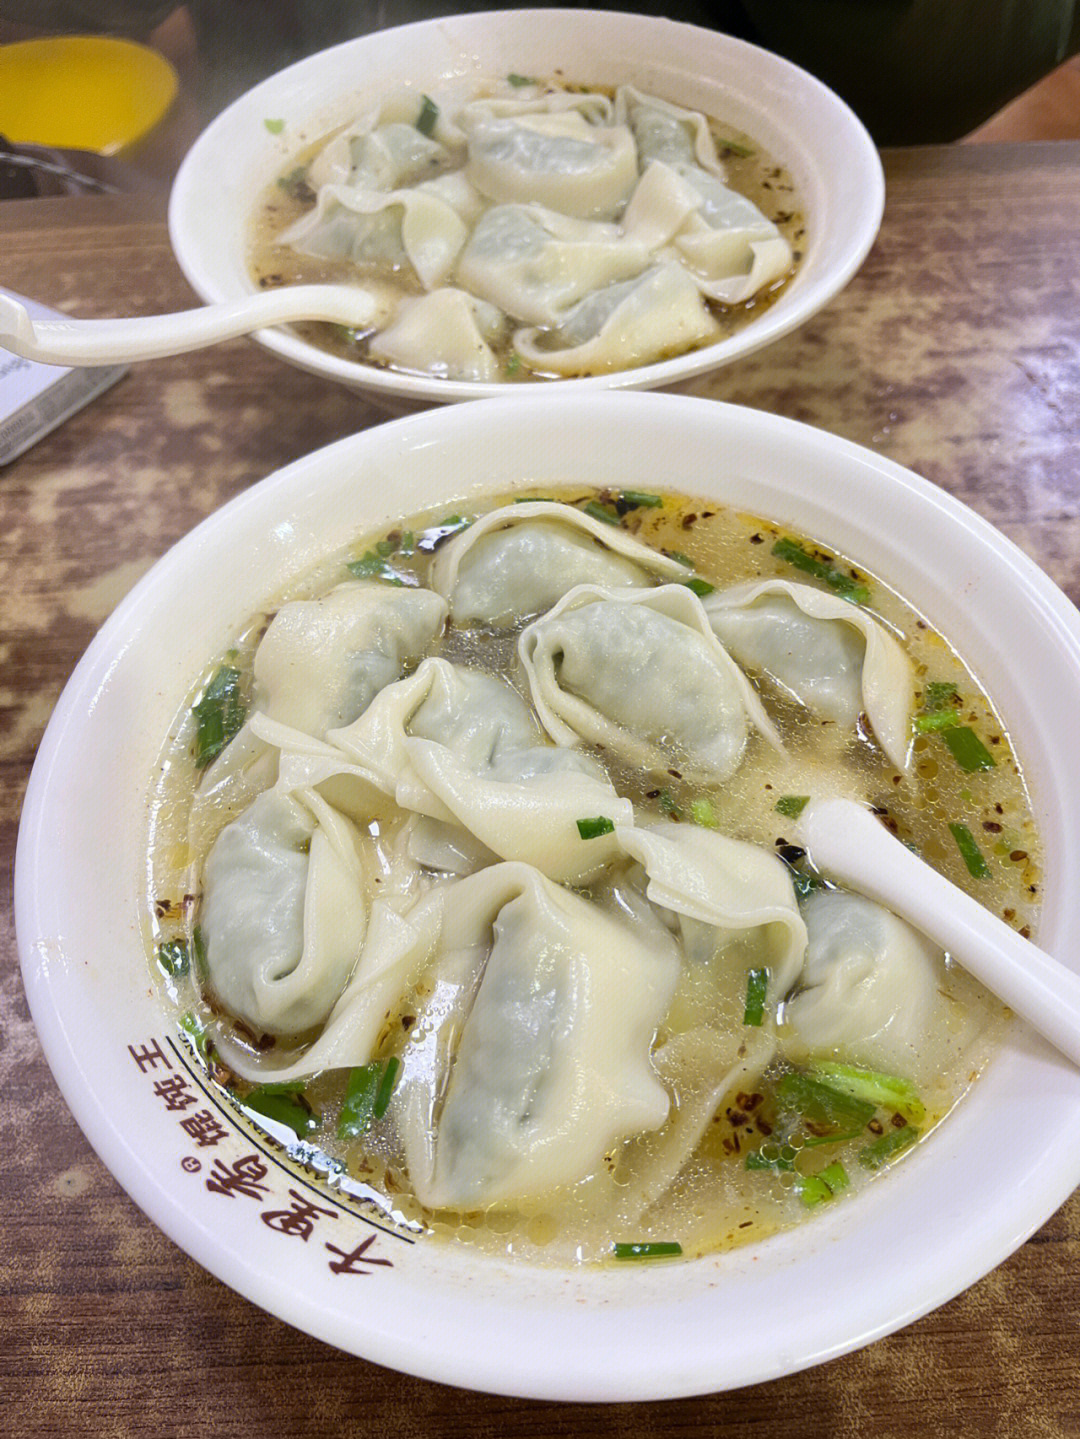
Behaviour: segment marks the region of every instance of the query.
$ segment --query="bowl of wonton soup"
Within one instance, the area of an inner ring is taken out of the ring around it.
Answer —
[[[1071,741],[1080,695],[1080,617],[1062,593],[1008,540],[948,495],[879,455],[777,416],[679,396],[558,394],[543,408],[523,399],[441,409],[386,424],[299,460],[240,495],[174,547],[136,586],[95,638],[57,705],[30,780],[16,857],[16,918],[25,985],[43,1046],[66,1101],[105,1164],[149,1216],[192,1257],[252,1302],[329,1343],[383,1365],[462,1387],[569,1401],[653,1399],[734,1388],[788,1374],[871,1342],[945,1302],[1001,1262],[1062,1203],[1080,1179],[1080,1074],[1017,1021],[1004,1026],[981,1075],[949,1115],[889,1171],[790,1228],[730,1250],[670,1262],[555,1264],[478,1252],[476,1245],[396,1223],[293,1134],[268,1120],[259,1128],[200,1068],[198,1028],[186,1030],[148,936],[148,813],[171,728],[200,678],[274,598],[328,555],[426,509],[464,514],[489,492],[538,494],[567,485],[607,486],[622,494],[673,490],[767,520],[836,549],[946,635],[992,699],[1022,763],[1046,858],[1038,941],[1068,963],[1079,919],[1080,830],[1071,798],[1080,790],[1080,755]],[[1002,1183],[1001,1133],[1010,1134],[1008,1183]],[[108,864],[99,862],[106,812]]]
[[[219,116],[196,143],[178,173],[170,205],[170,234],[178,261],[198,295],[209,302],[235,299],[262,285],[341,278],[374,294],[372,316],[353,336],[327,326],[262,331],[256,338],[288,362],[375,395],[398,410],[506,392],[549,393],[552,374],[577,388],[656,388],[728,363],[791,331],[835,296],[861,264],[880,226],[885,190],[878,155],[860,122],[832,92],[788,62],[722,34],[649,16],[575,10],[522,10],[439,19],[368,35],[304,60],[255,87]],[[566,197],[560,165],[591,165],[589,146],[623,177],[612,190]],[[533,158],[527,140],[521,172],[503,159],[530,127],[550,127],[540,146],[568,144],[570,158]],[[650,99],[645,130],[659,117],[668,139],[646,136],[636,116],[643,96]],[[523,249],[542,281],[506,260]],[[549,91],[584,86],[600,93],[587,100]],[[674,126],[686,135],[680,158],[667,149]],[[536,190],[530,166],[553,168]],[[410,208],[386,208],[391,186]],[[704,136],[701,115],[709,117],[720,138]],[[704,192],[728,198],[702,210]],[[614,139],[592,142],[597,126]],[[357,251],[361,268],[340,259]]]

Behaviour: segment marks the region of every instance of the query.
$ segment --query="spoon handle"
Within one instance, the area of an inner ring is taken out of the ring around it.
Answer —
[[[850,800],[811,801],[799,819],[798,834],[817,868],[888,907],[950,953],[959,963],[1075,1064],[1080,1065],[1080,976],[1034,945],[937,872],[899,841],[866,809]]]
[[[118,319],[32,319],[23,304],[0,293],[0,346],[24,358],[46,364],[84,366],[134,362],[184,353],[271,326],[303,320],[321,320],[360,328],[372,322],[376,303],[365,290],[340,286],[307,285],[287,287],[253,294],[237,300],[164,315]]]

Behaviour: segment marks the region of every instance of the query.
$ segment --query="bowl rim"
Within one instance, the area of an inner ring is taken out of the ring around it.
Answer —
[[[843,174],[839,183],[856,209],[857,221],[824,274],[807,280],[809,255],[786,293],[763,314],[731,336],[683,355],[622,371],[557,381],[559,390],[647,389],[684,381],[755,352],[791,332],[837,296],[861,266],[877,236],[884,210],[885,182],[880,156],[863,124],[845,102],[818,79],[786,59],[733,36],[662,16],[554,7],[550,9],[493,10],[419,21],[363,35],[312,55],[267,78],[232,102],[200,135],[180,165],[171,190],[167,223],[174,255],[190,286],[208,304],[233,299],[256,289],[250,282],[242,292],[222,269],[219,247],[198,242],[199,217],[205,210],[205,173],[213,173],[214,153],[247,132],[254,132],[316,74],[344,57],[363,59],[365,53],[387,45],[409,46],[428,37],[455,38],[464,51],[487,31],[562,26],[580,29],[600,25],[633,39],[692,43],[704,66],[729,58],[739,66],[757,68],[776,87],[798,94],[800,107],[812,109],[815,126],[826,120],[835,127],[832,139],[845,145]],[[458,381],[384,369],[330,354],[282,328],[257,331],[252,338],[275,354],[298,367],[373,393],[394,404],[437,403],[506,396],[506,382]],[[514,381],[513,395],[551,395],[551,380]],[[808,126],[806,116],[797,130],[793,116],[788,140],[809,155],[803,133]],[[253,203],[244,222],[250,228]]]
[[[498,1393],[573,1400],[655,1399],[740,1387],[818,1364],[897,1329],[965,1289],[1020,1245],[1080,1181],[1080,1114],[1080,1076],[1026,1030],[1016,1029],[973,1095],[992,1085],[997,1100],[1008,1100],[1009,1084],[1022,1069],[1055,1103],[1047,1134],[1022,1139],[1024,1163],[973,1212],[961,1196],[942,1196],[931,1258],[906,1256],[902,1272],[850,1299],[849,1310],[777,1317],[778,1347],[761,1342],[742,1358],[737,1378],[717,1371],[715,1354],[729,1341],[723,1333],[704,1334],[693,1354],[674,1355],[665,1337],[647,1329],[666,1367],[631,1346],[612,1347],[619,1320],[648,1323],[653,1310],[707,1317],[727,1301],[724,1283],[761,1284],[757,1261],[776,1285],[795,1267],[822,1275],[846,1232],[881,1223],[882,1191],[917,1205],[922,1184],[965,1151],[964,1127],[945,1121],[922,1154],[916,1152],[879,1188],[859,1197],[860,1213],[846,1228],[829,1215],[733,1255],[705,1257],[629,1283],[627,1274],[593,1276],[583,1285],[599,1302],[583,1314],[559,1310],[559,1285],[524,1266],[540,1300],[527,1314],[534,1330],[598,1339],[594,1353],[584,1344],[571,1373],[539,1343],[527,1345],[508,1374],[505,1348],[463,1356],[446,1340],[447,1325],[461,1327],[459,1310],[432,1293],[435,1330],[442,1323],[443,1346],[419,1351],[415,1323],[390,1316],[342,1331],[343,1315],[320,1306],[321,1295],[296,1288],[287,1269],[272,1273],[260,1256],[240,1252],[236,1234],[189,1210],[144,1156],[129,1113],[118,1111],[92,1067],[98,1056],[69,1000],[56,1004],[69,980],[62,957],[46,947],[67,892],[47,879],[56,862],[57,823],[70,807],[72,775],[81,783],[80,747],[101,699],[131,665],[138,631],[154,626],[153,606],[165,602],[196,559],[288,506],[298,516],[339,483],[333,471],[409,455],[430,463],[489,434],[530,442],[551,433],[567,453],[571,434],[599,447],[630,425],[737,453],[742,442],[789,447],[837,465],[864,484],[884,481],[943,532],[952,529],[972,539],[999,586],[1023,592],[1029,616],[1067,652],[1072,666],[1060,689],[1080,693],[1080,615],[1058,588],[1013,543],[953,497],[882,456],[790,419],[716,402],[670,395],[560,396],[557,415],[510,396],[489,407],[430,411],[351,436],[288,465],[234,498],[172,547],[126,596],[92,641],[54,709],[28,787],[15,858],[16,928],[26,991],[47,1059],[67,1103],[106,1166],[160,1229],[225,1283],[283,1319],[339,1347],[421,1377]],[[1080,833],[1073,824],[1054,885],[1047,884],[1050,949],[1065,944],[1070,918],[1062,875],[1080,852]],[[440,1246],[423,1279],[463,1279],[468,1272]],[[524,1271],[494,1260],[487,1269],[496,1293],[505,1278],[513,1290]],[[521,1313],[488,1297],[494,1328],[523,1321]]]

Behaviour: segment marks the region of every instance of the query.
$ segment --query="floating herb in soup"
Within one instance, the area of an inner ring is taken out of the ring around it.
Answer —
[[[301,333],[334,352],[380,366],[456,380],[485,382],[608,373],[650,363],[718,341],[760,313],[786,286],[799,257],[805,234],[789,176],[755,142],[712,119],[624,86],[611,93],[512,76],[463,100],[406,92],[305,152],[272,186],[257,217],[252,266],[260,286],[333,280],[356,284],[369,297],[369,321],[360,328],[307,325]]]
[[[807,537],[676,494],[576,490],[417,514],[333,557],[254,619],[194,691],[164,755],[152,818],[149,909],[155,965],[198,1057],[257,1125],[400,1223],[497,1251],[566,1263],[657,1260],[733,1247],[851,1198],[918,1145],[976,1078],[1002,1022],[1002,1008],[932,944],[875,902],[826,882],[791,838],[808,796],[855,797],[952,880],[1027,934],[1038,906],[1039,853],[1020,768],[991,705],[945,640],[881,581]]]

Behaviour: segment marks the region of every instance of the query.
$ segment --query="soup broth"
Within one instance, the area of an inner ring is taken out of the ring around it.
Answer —
[[[481,1124],[454,1096],[469,1071],[520,1057],[543,1022],[529,1020],[500,1061],[498,1045],[517,1000],[497,1023],[488,1061],[460,1057],[485,978],[483,964],[458,1017],[440,1027],[439,996],[450,981],[431,950],[386,1002],[367,1051],[272,1090],[268,1085],[324,1033],[322,1022],[294,1033],[262,1033],[223,1003],[207,970],[208,859],[220,837],[275,780],[266,742],[252,746],[243,719],[267,701],[253,675],[255,655],[274,614],[358,581],[418,595],[448,573],[444,559],[483,514],[531,497],[527,490],[411,516],[387,532],[364,536],[271,601],[198,681],[164,745],[152,799],[145,924],[154,971],[175,1002],[178,1025],[227,1099],[337,1183],[345,1181],[398,1223],[490,1251],[565,1264],[712,1252],[758,1239],[852,1196],[923,1140],[975,1080],[1004,1024],[1002,1008],[945,955],[932,959],[932,1034],[910,1046],[906,1073],[867,1061],[859,1043],[808,1042],[796,1020],[829,936],[798,942],[802,920],[834,889],[796,843],[796,819],[804,797],[843,794],[868,803],[895,835],[1023,934],[1030,934],[1038,912],[1041,859],[1020,765],[990,700],[945,638],[888,586],[811,537],[688,496],[547,489],[543,496],[649,548],[666,567],[621,596],[625,613],[663,601],[681,614],[749,581],[790,581],[869,615],[906,654],[913,686],[903,764],[896,763],[863,706],[851,727],[821,716],[768,673],[747,665],[749,706],[760,705],[779,743],[753,724],[731,772],[717,780],[671,732],[653,738],[668,759],[663,769],[607,742],[538,743],[545,756],[585,755],[579,783],[609,785],[608,810],[628,800],[634,817],[602,864],[536,883],[534,902],[631,919],[664,954],[670,942],[680,951],[670,992],[658,999],[640,1060],[668,1116],[619,1134],[570,1178],[546,1185],[531,1179],[509,1197],[480,1182],[478,1203],[422,1203],[418,1196],[453,1193],[452,1182],[413,1177],[424,1144],[448,1145],[451,1101],[468,1136]],[[683,842],[740,841],[790,882],[788,907],[768,911],[787,931],[735,930],[694,957],[705,927],[693,905],[658,899],[657,872],[632,847],[654,828]],[[534,715],[542,710],[521,638],[580,610],[587,598],[493,623],[457,618],[463,558],[448,620],[403,663],[370,703],[377,707],[434,659],[506,683]],[[421,862],[397,908],[407,918],[436,894],[444,899],[443,931],[460,920],[465,894],[504,860],[451,826],[456,870]],[[392,886],[401,812],[389,798],[367,826],[373,862]],[[410,1138],[406,1109],[429,1050],[442,1069],[427,1102],[436,1137]],[[583,848],[611,840],[599,800],[578,819]],[[529,1082],[555,1084],[560,1040]],[[650,686],[648,668],[618,676],[622,692]],[[219,741],[241,732],[206,764],[207,716]],[[342,795],[340,775],[319,791],[333,809]],[[771,988],[786,964],[795,976],[780,993]],[[635,970],[651,984],[667,960]],[[565,679],[571,659],[568,639],[556,668]],[[507,930],[509,905],[484,941]],[[588,553],[600,556],[604,541],[588,531]],[[594,1104],[570,1086],[575,1106]]]

